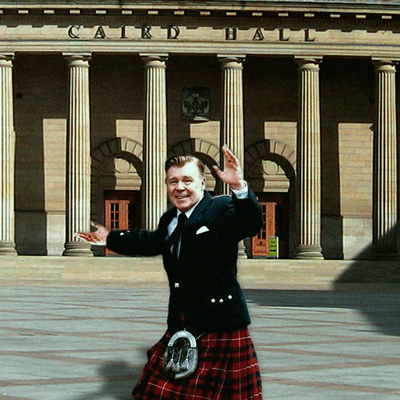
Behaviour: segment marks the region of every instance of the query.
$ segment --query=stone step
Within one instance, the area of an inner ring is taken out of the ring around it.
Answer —
[[[139,257],[79,257],[1,256],[0,261],[0,283],[4,285],[20,284],[97,285],[148,286],[163,287],[167,286],[167,279],[162,264],[162,257],[143,258]],[[336,260],[304,260],[240,259],[238,265],[239,279],[243,287],[254,288],[299,289],[323,289],[328,290],[344,287],[348,284],[390,284],[396,286],[400,283],[400,264],[398,260],[386,261]]]

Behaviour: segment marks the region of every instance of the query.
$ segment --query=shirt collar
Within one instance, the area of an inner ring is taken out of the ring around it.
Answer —
[[[189,219],[191,215],[199,203],[200,203],[204,196],[204,191],[203,191],[198,202],[191,208],[185,212],[186,217]],[[179,210],[177,210],[177,216],[178,218],[181,213],[183,213]]]

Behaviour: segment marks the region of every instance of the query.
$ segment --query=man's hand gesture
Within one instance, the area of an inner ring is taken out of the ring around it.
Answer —
[[[93,245],[106,245],[107,237],[110,231],[105,227],[99,224],[92,222],[91,221],[91,225],[98,229],[94,232],[90,232],[86,233],[78,232],[76,234],[77,237]]]
[[[224,169],[225,170],[221,171],[218,166],[213,166],[216,173],[223,182],[229,185],[231,189],[238,190],[244,188],[246,184],[243,178],[243,173],[238,161],[235,155],[225,145],[222,149],[224,156]]]

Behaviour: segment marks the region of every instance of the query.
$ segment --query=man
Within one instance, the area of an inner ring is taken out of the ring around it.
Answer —
[[[128,255],[163,255],[164,266],[168,276],[170,289],[168,320],[168,330],[159,342],[148,350],[148,360],[141,377],[133,392],[134,399],[190,399],[237,400],[261,399],[261,380],[256,356],[247,327],[250,321],[245,298],[237,280],[237,260],[238,242],[245,238],[256,235],[262,226],[261,209],[254,195],[248,188],[237,159],[230,150],[224,147],[225,170],[221,171],[218,167],[214,167],[217,174],[232,190],[232,196],[211,197],[205,190],[204,164],[194,156],[176,156],[167,160],[165,166],[167,191],[173,207],[162,216],[156,231],[110,231],[95,223],[98,231],[89,233],[77,233],[79,237],[93,244],[104,244],[115,252]]]

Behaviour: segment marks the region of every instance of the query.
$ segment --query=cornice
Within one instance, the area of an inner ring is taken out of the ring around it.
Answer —
[[[7,15],[45,15],[50,17],[54,15],[110,15],[115,16],[119,15],[158,16],[172,15],[180,16],[221,17],[223,16],[234,19],[238,17],[254,18],[265,17],[279,17],[284,18],[301,17],[310,18],[314,17],[335,18],[388,18],[400,15],[400,1],[381,2],[363,1],[365,2],[355,1],[332,2],[324,1],[238,1],[178,1],[173,1],[50,1],[43,2],[27,1],[9,1],[0,3],[0,13]]]
[[[52,2],[46,2],[46,7],[28,8],[5,8],[4,4],[10,6],[10,2],[0,4],[0,51],[25,52],[73,52],[156,53],[178,54],[189,53],[211,55],[221,54],[311,56],[346,56],[392,58],[400,52],[400,7],[395,11],[399,14],[369,13],[369,9],[354,13],[327,12],[323,11],[292,12],[285,9],[285,4],[267,10],[266,2],[253,2],[266,5],[262,11],[257,11],[249,6],[237,11],[219,9],[220,2],[196,2],[208,7],[208,11],[203,7],[199,9],[189,7],[190,2],[179,2],[181,8],[166,7],[178,2],[146,2],[140,1],[130,3],[130,9],[124,6],[117,7],[112,4],[101,3],[102,9],[97,6],[89,7],[87,3],[81,9],[77,2],[74,9],[63,4],[63,8],[48,7]],[[153,37],[142,36],[142,29],[148,26],[155,29]],[[180,39],[168,36],[171,28],[177,29],[172,34],[181,30]],[[196,28],[198,33],[191,36]],[[231,38],[231,29],[235,37]],[[29,3],[38,6],[37,2]]]
[[[192,11],[179,13],[175,10],[168,10],[161,12],[157,10],[132,10],[128,15],[121,10],[110,12],[106,10],[100,14],[97,10],[74,10],[79,12],[71,13],[72,10],[51,10],[47,9],[37,10],[18,10],[4,9],[0,4],[0,25],[25,24],[93,24],[93,25],[118,23],[130,25],[149,22],[154,25],[168,23],[178,25],[226,26],[251,27],[255,26],[262,27],[276,26],[313,27],[321,29],[328,28],[357,29],[378,29],[389,30],[400,26],[400,6],[396,14],[370,14],[366,12],[353,14],[329,13],[320,12],[316,13],[310,12],[305,13],[293,12],[264,12],[260,13],[239,12],[232,16],[228,15],[227,12],[212,12],[208,13]]]
[[[236,56],[240,54],[244,56],[283,56],[308,58],[339,57],[356,57],[397,60],[399,56],[398,46],[390,45],[341,44],[313,43],[293,43],[287,42],[283,44],[278,42],[258,43],[228,43],[224,41],[212,43],[200,43],[166,42],[157,40],[137,42],[105,41],[86,41],[68,42],[56,40],[52,41],[22,41],[14,42],[0,41],[0,53],[15,52],[17,57],[19,53],[28,52],[61,54],[67,52],[72,54],[101,53],[128,54],[152,54],[156,55],[163,54],[191,54],[216,56],[222,54],[229,56]]]

